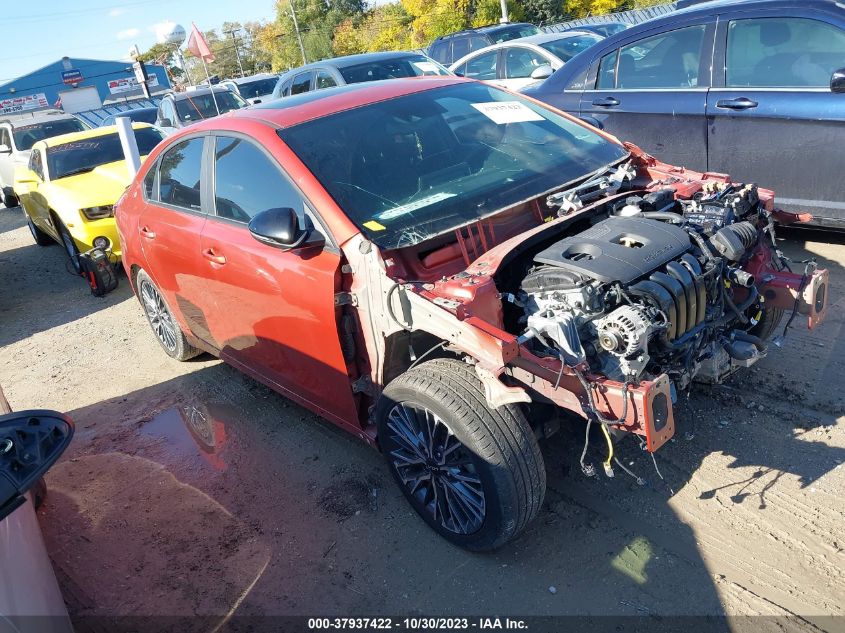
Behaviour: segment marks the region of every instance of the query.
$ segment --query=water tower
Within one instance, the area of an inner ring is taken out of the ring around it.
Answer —
[[[156,33],[158,41],[173,47],[175,53],[179,61],[179,65],[182,70],[183,77],[190,81],[180,47],[186,39],[186,30],[181,26],[170,21],[166,21],[157,26]]]

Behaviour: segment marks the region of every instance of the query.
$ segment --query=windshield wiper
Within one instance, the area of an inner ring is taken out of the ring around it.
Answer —
[[[614,194],[621,190],[625,183],[636,178],[636,171],[629,160],[615,168],[608,168],[594,174],[582,183],[572,188],[549,195],[546,200],[548,207],[560,207],[560,214],[564,215],[579,210],[587,203],[605,196]]]
[[[83,167],[79,168],[63,173],[59,178],[63,178],[90,172],[94,170],[96,166],[89,166],[87,167]]]

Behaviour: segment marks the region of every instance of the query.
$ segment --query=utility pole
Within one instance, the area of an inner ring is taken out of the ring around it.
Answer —
[[[303,64],[308,64],[300,32],[298,26],[297,18],[293,4],[293,0],[290,0],[290,7],[295,29],[296,34],[303,61]]]
[[[502,17],[499,22],[504,24],[509,22],[507,7],[507,0],[500,0],[501,9],[502,13]]]
[[[228,31],[224,31],[224,33],[231,35],[233,41],[233,45],[235,49],[236,57],[241,77],[245,76],[239,53],[239,49],[237,40],[235,34],[241,29],[232,29]]]

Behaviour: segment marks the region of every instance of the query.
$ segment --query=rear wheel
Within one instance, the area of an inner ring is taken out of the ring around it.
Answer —
[[[53,238],[36,226],[33,222],[31,218],[27,215],[27,224],[30,231],[36,244],[40,246],[47,246],[55,243]]]
[[[188,360],[198,355],[201,351],[191,345],[188,341],[174,317],[163,296],[148,275],[143,270],[138,272],[136,279],[136,286],[138,290],[138,295],[151,327],[158,341],[167,354],[173,358],[180,361]]]
[[[518,405],[507,405],[492,409],[487,405],[482,384],[471,367],[460,361],[437,359],[422,364],[395,379],[385,388],[376,410],[379,442],[392,472],[403,493],[420,516],[436,531],[451,542],[474,551],[492,550],[515,538],[538,513],[545,493],[546,477],[542,456],[531,428]]]

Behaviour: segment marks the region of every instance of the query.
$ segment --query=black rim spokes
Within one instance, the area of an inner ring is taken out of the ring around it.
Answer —
[[[389,453],[393,464],[410,494],[418,500],[435,521],[450,531],[460,534],[472,534],[480,529],[485,517],[485,500],[482,483],[466,447],[457,439],[449,428],[437,415],[422,407],[400,404],[396,404],[388,415],[388,426],[392,432],[391,438],[397,447]]]
[[[159,292],[149,283],[143,282],[141,286],[141,294],[144,307],[151,325],[156,335],[168,350],[174,350],[176,346],[176,341],[175,326]]]

